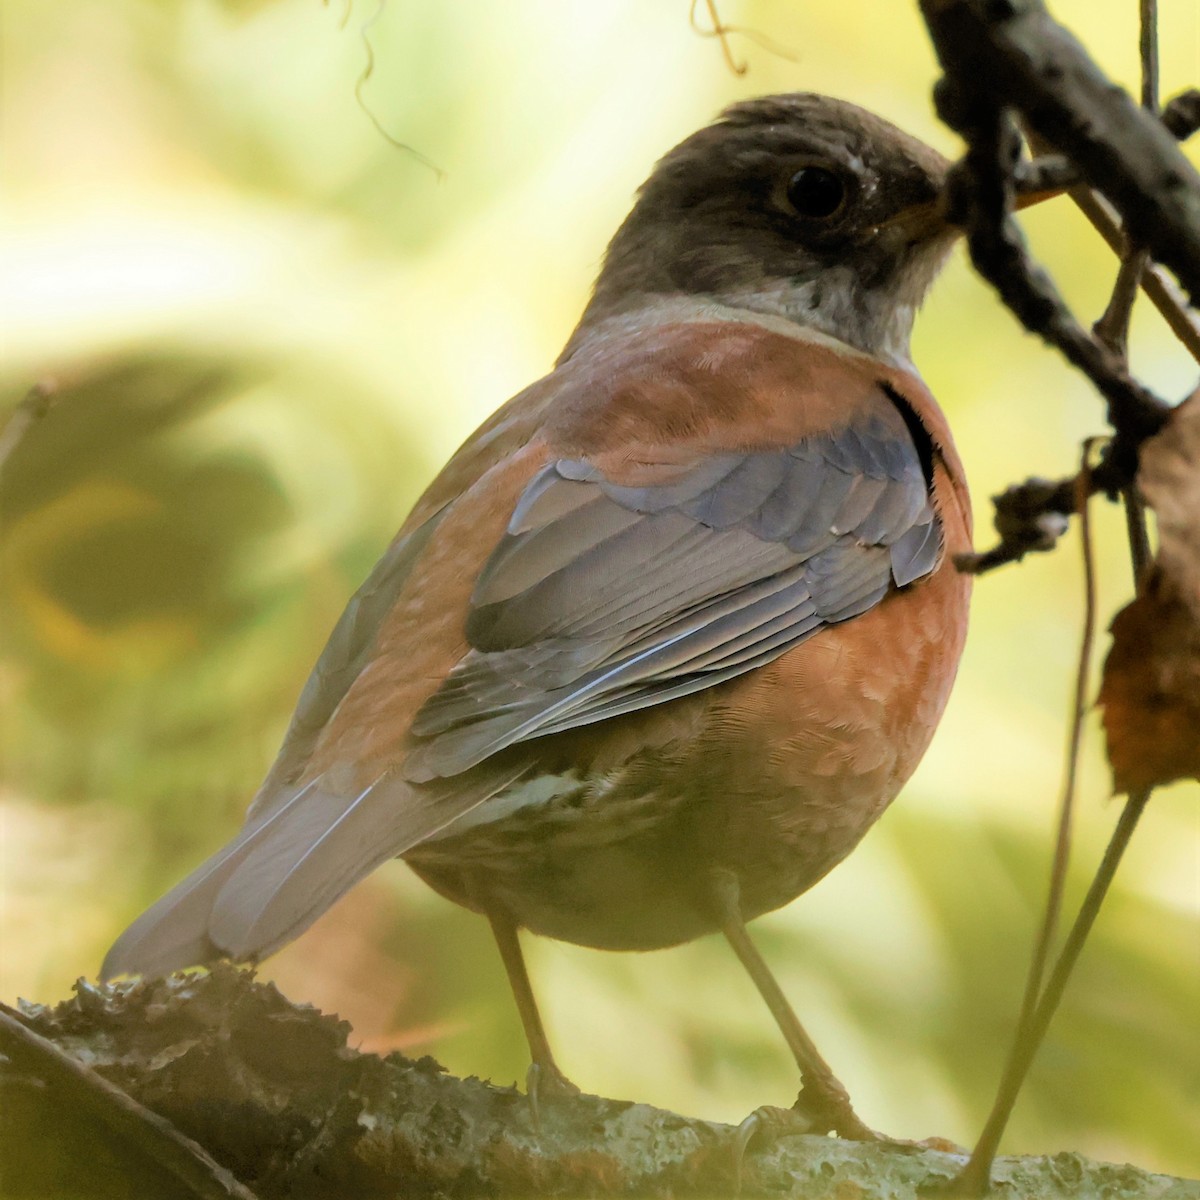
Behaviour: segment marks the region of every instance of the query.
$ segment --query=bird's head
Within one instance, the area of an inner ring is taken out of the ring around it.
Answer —
[[[701,297],[786,317],[884,357],[906,358],[914,313],[948,254],[956,232],[941,218],[938,200],[949,164],[941,154],[872,113],[844,101],[813,94],[801,93],[764,97],[735,105],[666,154],[640,190],[636,203],[609,246],[583,326],[662,297]]]

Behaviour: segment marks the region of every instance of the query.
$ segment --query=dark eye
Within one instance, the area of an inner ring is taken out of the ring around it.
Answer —
[[[845,199],[846,189],[843,180],[834,172],[826,168],[817,166],[808,166],[797,171],[788,184],[787,191],[788,200],[800,216],[817,219],[827,218],[835,214],[841,207]]]

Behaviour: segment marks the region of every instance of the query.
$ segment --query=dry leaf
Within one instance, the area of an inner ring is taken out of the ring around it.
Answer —
[[[1118,614],[1112,625],[1112,647],[1106,660],[1100,694],[1109,758],[1117,791],[1133,792],[1185,777],[1200,777],[1200,394],[1198,390],[1175,411],[1167,427],[1143,447],[1137,482],[1141,492],[1158,517],[1159,550],[1155,563],[1135,600]]]

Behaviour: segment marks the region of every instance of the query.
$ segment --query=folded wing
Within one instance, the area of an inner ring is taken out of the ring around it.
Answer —
[[[919,450],[901,411],[881,393],[879,402],[840,427],[784,449],[712,455],[690,464],[639,465],[639,486],[616,483],[585,459],[560,459],[545,465],[524,490],[501,541],[479,575],[466,628],[472,648],[418,713],[411,729],[419,743],[405,761],[405,775],[416,782],[457,775],[511,745],[664,702],[721,683],[771,660],[823,627],[856,616],[879,602],[891,587],[907,585],[932,571],[940,556],[941,536]]]

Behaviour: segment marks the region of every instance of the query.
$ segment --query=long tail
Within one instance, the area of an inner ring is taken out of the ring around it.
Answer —
[[[350,797],[321,776],[249,822],[236,838],[136,919],[110,949],[100,970],[104,980],[124,973],[154,975],[227,957],[236,961],[258,961],[299,935],[347,890],[386,860],[401,854],[509,785],[511,777],[492,778],[451,793],[418,791],[402,779],[386,776]]]

